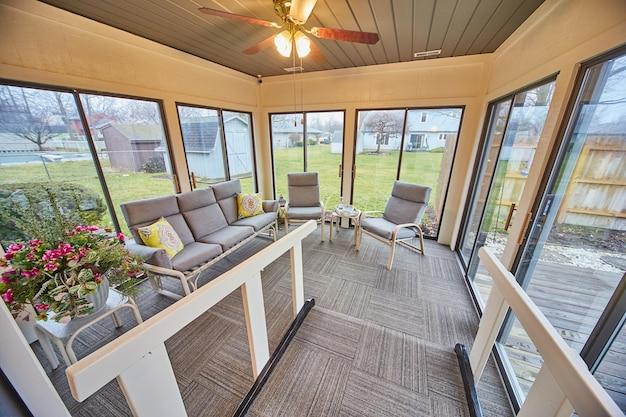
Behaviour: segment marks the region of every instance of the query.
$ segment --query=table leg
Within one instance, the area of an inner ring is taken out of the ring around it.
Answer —
[[[51,337],[53,342],[60,352],[63,359],[67,367],[71,366],[72,362],[72,361],[68,355],[68,350],[67,352],[66,347],[63,342],[63,341],[55,337]],[[70,347],[69,349],[70,353],[74,358],[74,363],[76,360],[76,358],[73,352]]]
[[[47,334],[43,331],[39,329],[35,325],[35,332],[42,348],[53,370],[54,369],[58,368],[59,364],[58,358],[55,353],[49,338]]]
[[[329,238],[329,242],[332,242],[333,236],[333,225],[335,217],[332,213],[331,216],[330,221]]]

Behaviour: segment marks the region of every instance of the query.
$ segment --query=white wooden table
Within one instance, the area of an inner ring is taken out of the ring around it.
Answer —
[[[354,244],[356,245],[358,222],[361,211],[353,207],[352,210],[341,209],[337,206],[331,213],[329,233],[329,241],[333,242],[332,241],[333,237],[333,224],[339,224],[340,219],[344,218],[353,220],[355,224],[354,240]]]
[[[55,313],[49,312],[47,321],[37,321],[35,327],[35,331],[42,347],[53,369],[56,369],[59,365],[59,361],[54,351],[52,344],[57,347],[66,365],[69,366],[78,361],[72,347],[73,342],[80,333],[91,326],[104,319],[111,316],[114,326],[117,328],[123,326],[118,315],[118,311],[124,308],[129,308],[138,324],[143,321],[139,312],[138,308],[133,299],[111,288],[109,294],[106,304],[100,311],[92,315],[86,317],[73,319],[67,324],[58,323],[53,318]]]

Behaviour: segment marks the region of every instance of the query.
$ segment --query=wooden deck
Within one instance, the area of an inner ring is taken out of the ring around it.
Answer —
[[[605,272],[551,263],[539,262],[527,292],[568,344],[577,351],[581,350],[623,274]],[[524,393],[528,392],[542,364],[542,360],[529,338],[516,320],[504,344],[512,367],[515,372],[520,387]],[[622,409],[626,409],[626,330],[622,329],[595,375],[601,383]],[[491,280],[480,266],[475,282],[483,299],[486,300],[492,284]]]

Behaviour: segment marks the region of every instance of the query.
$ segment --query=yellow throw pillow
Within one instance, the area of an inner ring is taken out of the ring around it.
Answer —
[[[158,221],[148,226],[143,227],[136,229],[139,235],[146,246],[164,249],[167,254],[171,259],[173,257],[182,250],[184,246],[180,238],[172,226],[165,218],[161,217]]]
[[[238,219],[241,219],[265,213],[262,206],[262,199],[261,194],[247,194],[237,193]]]

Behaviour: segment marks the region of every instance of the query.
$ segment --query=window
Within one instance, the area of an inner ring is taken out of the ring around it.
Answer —
[[[355,150],[355,174],[353,182],[353,202],[358,209],[369,211],[382,211],[389,196],[395,179],[431,187],[432,193],[422,220],[422,227],[426,236],[436,238],[445,201],[462,115],[462,108],[443,108],[441,109],[398,109],[357,111],[358,125]]]
[[[201,188],[230,179],[239,179],[243,192],[255,192],[257,188],[251,113],[229,111],[198,106],[178,104],[177,108],[189,175],[193,188]]]
[[[159,103],[147,100],[90,94],[80,94],[80,100],[85,111],[85,116],[93,137],[99,161],[121,228],[128,232],[121,209],[120,204],[130,201],[173,194],[175,191],[172,168]]]
[[[317,111],[313,112],[278,114],[271,114],[270,119],[274,176],[274,185],[276,198],[282,195],[286,200],[288,196],[287,183],[287,174],[293,172],[318,172],[320,181],[320,196],[325,207],[333,207],[340,202],[344,130],[344,111]]]
[[[47,192],[51,192],[59,207],[66,213],[73,213],[74,221],[128,231],[120,210],[120,204],[126,201],[171,194],[176,190],[159,103],[155,101],[81,93],[60,89],[48,89],[0,85],[0,196],[0,206],[8,210],[0,209],[0,239],[3,243],[29,237],[27,231],[4,223],[14,217],[27,216],[33,206],[41,213],[52,208]]]

